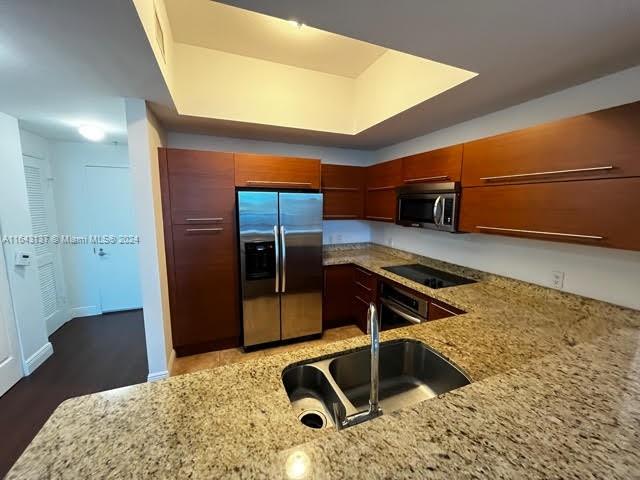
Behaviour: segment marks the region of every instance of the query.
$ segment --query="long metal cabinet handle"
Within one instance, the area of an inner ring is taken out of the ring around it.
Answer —
[[[275,258],[275,293],[279,293],[280,273],[279,274],[280,268],[280,254],[279,247],[278,230],[278,226],[274,224],[273,229],[274,236]]]
[[[438,196],[435,201],[434,203],[433,210],[433,218],[434,218],[433,222],[435,225],[439,225],[438,220],[438,208],[442,200],[442,196]]]
[[[576,234],[557,232],[538,231],[534,230],[516,229],[499,227],[483,226],[476,226],[477,229],[484,230],[499,231],[521,233],[525,233],[541,235],[565,237],[598,240],[602,240],[605,238],[603,236]]]
[[[592,167],[586,168],[572,169],[551,171],[535,172],[530,173],[516,174],[497,176],[480,177],[480,180],[484,180],[487,181],[504,179],[517,178],[521,178],[535,176],[540,176],[553,175],[575,173],[597,171],[610,170],[615,167],[611,165],[606,166]]]
[[[188,222],[221,222],[225,219],[222,217],[204,217],[202,218],[186,218],[185,220]]]
[[[367,219],[376,220],[387,220],[391,221],[394,219],[391,217],[371,216],[366,216]]]
[[[415,324],[419,324],[426,320],[409,314],[403,311],[385,299],[379,300],[388,308],[393,312],[408,321]]]
[[[281,225],[280,230],[281,239],[282,257],[282,271],[281,290],[282,294],[286,292],[286,236],[285,227]]]
[[[278,181],[265,181],[251,180],[247,180],[246,182],[247,184],[266,185],[305,185],[310,186],[313,184],[310,182],[300,182]]]
[[[360,188],[352,187],[329,187],[323,186],[322,189],[324,191],[356,191],[356,192],[361,190]]]
[[[403,181],[408,183],[411,182],[425,181],[440,180],[445,180],[450,178],[449,176],[445,175],[439,175],[441,176],[436,176],[428,177],[416,178],[406,179]]]
[[[225,230],[222,228],[188,228],[187,227],[186,232],[219,232]]]
[[[356,215],[342,215],[332,214],[323,215],[325,219],[342,219],[357,218],[360,216]]]
[[[368,187],[367,190],[370,191],[378,191],[395,189],[397,187],[394,185],[387,185],[389,186],[372,187]]]

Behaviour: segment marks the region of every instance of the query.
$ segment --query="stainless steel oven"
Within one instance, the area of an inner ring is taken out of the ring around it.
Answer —
[[[448,182],[444,183],[430,183],[411,185],[400,187],[397,191],[397,219],[396,223],[405,226],[433,229],[450,232],[457,232],[458,212],[460,189],[458,182]]]
[[[385,330],[422,323],[428,321],[428,301],[404,290],[396,287],[389,283],[383,282],[380,297],[380,324],[381,330]]]

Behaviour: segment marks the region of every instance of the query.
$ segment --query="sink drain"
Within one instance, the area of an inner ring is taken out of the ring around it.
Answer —
[[[310,428],[317,429],[324,428],[327,424],[327,419],[325,415],[321,412],[316,410],[308,410],[301,413],[298,417],[299,421],[304,425]]]

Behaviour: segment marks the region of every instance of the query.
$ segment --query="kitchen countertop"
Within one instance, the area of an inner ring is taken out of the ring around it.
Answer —
[[[67,400],[56,410],[6,478],[257,478],[277,478],[306,472],[297,478],[479,477],[534,478],[567,477],[637,478],[640,474],[640,312],[382,247],[366,244],[330,248],[325,253],[325,265],[354,263],[469,313],[428,323],[382,332],[381,341],[409,337],[426,343],[464,369],[475,383],[442,396],[339,432],[333,429],[310,430],[296,420],[281,382],[281,370],[289,364],[367,345],[368,337],[362,336],[162,380]],[[478,280],[477,283],[434,291],[381,269],[380,267],[418,262]]]

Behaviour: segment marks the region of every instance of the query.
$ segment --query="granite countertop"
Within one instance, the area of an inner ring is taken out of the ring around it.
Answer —
[[[305,428],[296,419],[281,382],[281,370],[289,364],[367,345],[368,337],[362,336],[172,378],[165,381],[137,385],[68,400],[56,410],[6,478],[346,478],[353,477],[382,478],[414,477],[425,478],[538,478],[563,477],[638,478],[640,474],[640,328],[640,312],[377,246],[359,245],[326,250],[326,265],[353,263],[468,312],[458,316],[381,333],[381,341],[409,337],[424,342],[463,368],[474,381],[471,385],[340,432],[331,428],[318,431]],[[390,273],[380,267],[418,262],[475,279],[479,282],[447,289],[431,290]]]

